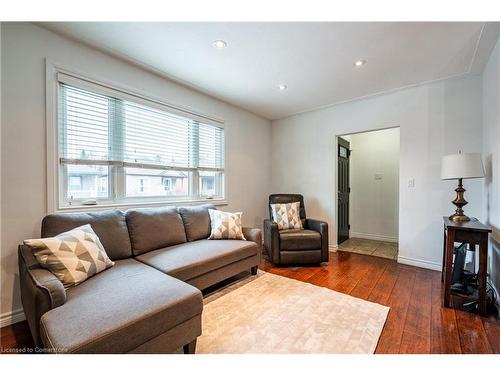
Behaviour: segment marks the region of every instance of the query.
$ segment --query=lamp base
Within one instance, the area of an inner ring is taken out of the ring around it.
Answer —
[[[458,178],[458,186],[455,190],[456,194],[456,198],[452,202],[457,208],[454,214],[448,217],[453,221],[458,223],[463,222],[467,222],[471,220],[468,216],[464,215],[463,206],[467,205],[468,202],[464,199],[464,192],[466,191],[463,187],[462,178]]]
[[[454,215],[449,216],[449,219],[453,221],[458,223],[462,222],[466,222],[471,221],[471,218],[463,214],[462,215],[456,214],[452,214]]]

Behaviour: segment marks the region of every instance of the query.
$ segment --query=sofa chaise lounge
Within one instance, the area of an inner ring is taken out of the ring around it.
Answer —
[[[170,353],[183,348],[185,353],[194,353],[197,338],[201,333],[201,318],[203,303],[201,290],[246,270],[256,273],[260,262],[262,238],[260,229],[243,228],[246,240],[207,240],[210,234],[209,208],[216,209],[211,205],[144,209],[131,209],[125,212],[117,210],[95,212],[51,214],[42,219],[41,237],[51,237],[84,224],[90,224],[103,245],[114,266],[67,290],[53,274],[39,265],[27,245],[19,245],[19,261],[21,293],[24,310],[35,344],[49,352],[68,353]]]

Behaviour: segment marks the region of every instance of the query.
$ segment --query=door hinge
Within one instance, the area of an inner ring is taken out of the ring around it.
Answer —
[[[348,225],[348,230],[352,229],[351,228],[351,225],[349,223]]]

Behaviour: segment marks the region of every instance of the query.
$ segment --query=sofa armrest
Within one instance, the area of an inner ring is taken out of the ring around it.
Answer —
[[[273,264],[280,264],[280,241],[278,225],[274,222],[268,219],[264,219],[264,246],[266,249],[269,256],[270,260]]]
[[[305,224],[305,229],[313,230],[319,232],[321,236],[321,246],[322,244],[321,252],[322,262],[327,262],[329,259],[329,246],[328,227],[328,223],[323,221],[312,219],[306,219]]]
[[[262,252],[262,232],[261,230],[257,228],[243,227],[242,229],[244,237],[246,238],[246,240],[254,242],[258,245],[260,252]]]
[[[25,315],[29,325],[35,344],[41,346],[41,342],[39,332],[39,325],[41,316],[50,310],[62,305],[66,302],[66,292],[62,283],[59,279],[49,271],[40,266],[33,255],[29,246],[24,245],[20,245],[18,251],[19,270],[21,291],[21,298]]]
[[[262,232],[260,229],[256,228],[243,227],[242,229],[244,237],[249,241],[255,242],[257,245],[258,250],[259,264],[262,254]]]

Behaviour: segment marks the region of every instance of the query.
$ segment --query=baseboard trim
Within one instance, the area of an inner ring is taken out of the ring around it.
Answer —
[[[0,315],[0,328],[4,327],[26,320],[23,309],[18,309],[13,311],[4,313]]]
[[[350,238],[353,237],[365,239],[375,240],[379,241],[392,242],[396,243],[398,242],[398,238],[397,237],[393,237],[381,235],[363,233],[355,232],[351,231],[349,235]]]
[[[337,252],[338,248],[338,245],[329,245],[329,251],[332,252]]]
[[[441,271],[442,267],[440,263],[434,262],[413,258],[401,256],[398,256],[398,263],[424,268],[437,271]]]

